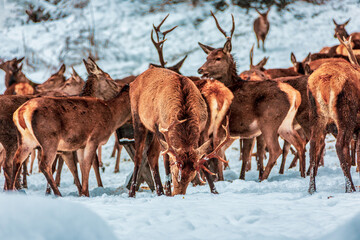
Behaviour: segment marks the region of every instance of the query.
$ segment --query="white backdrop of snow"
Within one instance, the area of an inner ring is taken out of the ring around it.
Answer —
[[[239,154],[237,140],[227,153],[231,168],[225,171],[225,182],[215,183],[220,195],[211,195],[207,186],[189,187],[187,196],[158,197],[146,189],[137,193],[136,199],[129,199],[124,184],[133,167],[133,162],[121,161],[120,174],[113,174],[114,159],[110,159],[113,137],[104,148],[103,157],[106,169],[102,176],[105,188],[97,188],[93,171],[90,180],[90,198],[78,198],[71,174],[64,169],[60,190],[66,201],[85,205],[107,222],[119,239],[219,239],[359,239],[360,193],[344,194],[344,178],[334,148],[334,138],[328,137],[324,167],[319,170],[317,181],[317,193],[311,196],[307,194],[308,178],[302,180],[297,169],[286,170],[285,175],[278,175],[279,165],[275,166],[268,180],[258,183],[255,160],[252,169],[246,176],[246,181],[238,180],[241,164],[238,160]],[[89,26],[91,7],[95,17],[96,39],[99,45],[100,67],[116,79],[132,74],[139,74],[147,68],[149,62],[158,62],[157,54],[150,40],[151,24],[157,24],[169,12],[169,17],[163,28],[179,25],[177,29],[169,35],[164,47],[165,57],[171,66],[187,52],[191,52],[182,69],[184,75],[196,75],[197,70],[205,61],[206,56],[197,45],[197,41],[216,47],[222,47],[225,38],[217,30],[209,12],[212,8],[208,3],[195,9],[188,4],[165,7],[164,11],[148,13],[148,5],[138,1],[95,0],[85,9],[67,9],[71,15],[63,19],[39,24],[22,24],[27,18],[23,15],[19,16],[17,1],[5,1],[0,4],[0,57],[7,59],[24,56],[24,37],[28,56],[34,55],[37,71],[25,66],[24,72],[34,81],[42,82],[60,65],[59,56],[65,45],[65,38],[76,39],[79,35],[79,31]],[[290,67],[290,52],[294,52],[298,59],[303,59],[309,52],[317,52],[324,46],[337,45],[337,40],[333,38],[333,17],[340,23],[352,17],[347,27],[349,32],[359,31],[357,24],[360,20],[358,0],[341,1],[329,1],[326,5],[316,6],[301,2],[294,4],[292,12],[279,13],[272,9],[269,15],[271,26],[266,45],[267,53],[255,49],[255,63],[265,56],[270,56],[267,67]],[[230,12],[234,14],[236,25],[233,48],[237,60],[239,72],[249,67],[249,51],[255,40],[251,24],[257,13],[232,6],[225,11],[216,13],[221,24],[226,30],[230,30],[231,22]],[[1,194],[2,202],[0,210],[10,202],[29,200],[32,204],[34,197],[44,195],[46,180],[42,174],[36,173],[28,178],[29,188],[26,192],[27,197],[15,196],[10,198]],[[0,224],[0,229],[20,221],[26,211],[16,211],[17,219]],[[81,63],[74,68],[85,77],[85,70]],[[359,186],[359,175],[352,169],[354,183]],[[198,25],[192,24],[196,18],[206,19]],[[62,55],[65,61],[72,61],[73,56]],[[0,90],[4,91],[4,82],[0,81]],[[164,169],[160,163],[162,179],[164,179]],[[124,151],[121,159],[129,159]],[[78,52],[77,59],[86,58]],[[4,177],[0,177],[0,185],[4,184]],[[287,166],[293,157],[289,155]],[[0,80],[5,76],[1,70]],[[68,215],[75,218],[76,212]],[[92,214],[91,222],[97,218]],[[44,222],[49,217],[43,216]]]

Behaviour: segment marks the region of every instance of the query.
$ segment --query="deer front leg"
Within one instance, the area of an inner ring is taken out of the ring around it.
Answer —
[[[168,154],[164,154],[166,155],[163,155],[164,165],[166,177],[165,184],[165,192],[166,196],[172,196],[171,189],[171,174],[170,163]]]
[[[239,179],[245,180],[245,176],[246,168],[249,160],[250,162],[251,160],[251,149],[253,148],[254,140],[256,139],[252,138],[250,139],[243,139],[243,149],[241,149],[243,158],[242,160],[243,160],[241,171]]]
[[[267,179],[271,171],[271,170],[275,164],[277,159],[281,154],[282,151],[278,142],[278,135],[276,131],[276,130],[270,128],[272,127],[263,126],[265,128],[261,129],[267,147],[269,151],[269,160],[263,174],[260,178],[260,181]]]
[[[74,178],[74,182],[78,190],[79,194],[80,197],[81,195],[81,186],[78,174],[77,166],[75,156],[76,153],[74,152],[63,152],[62,155],[62,157],[64,161],[68,167]]]
[[[60,186],[61,174],[64,162],[63,157],[62,159],[62,155],[59,155],[57,168],[56,173],[55,181],[57,186],[59,187]]]
[[[148,158],[148,162],[152,171],[153,176],[156,188],[157,196],[164,195],[164,192],[162,184],[160,177],[159,170],[158,161],[160,153],[160,144],[156,136],[154,136],[147,153]]]

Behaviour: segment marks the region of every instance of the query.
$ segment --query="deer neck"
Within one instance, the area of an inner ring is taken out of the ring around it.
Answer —
[[[110,110],[112,114],[112,121],[114,124],[114,130],[121,126],[127,121],[130,119],[131,115],[130,101],[129,94],[129,90],[128,88],[125,90],[121,90],[118,95],[113,98],[109,100],[105,101]]]
[[[219,81],[221,81],[227,87],[228,87],[234,84],[238,81],[239,78],[237,74],[236,65],[233,61],[229,66],[228,70],[226,72]]]

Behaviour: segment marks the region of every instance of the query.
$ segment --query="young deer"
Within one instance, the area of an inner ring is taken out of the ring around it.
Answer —
[[[311,164],[310,175],[309,194],[316,192],[315,176],[316,176],[321,154],[321,147],[324,143],[326,132],[326,125],[329,123],[335,123],[338,131],[336,142],[336,149],[345,178],[345,192],[351,192],[356,191],[350,174],[351,161],[349,151],[349,145],[357,123],[357,115],[359,111],[360,103],[360,67],[353,53],[351,46],[351,36],[347,42],[345,38],[342,39],[338,36],[339,41],[346,47],[349,53],[349,58],[351,63],[344,62],[330,63],[325,63],[312,73],[308,81],[308,95],[311,108],[310,115],[310,121],[312,122],[310,146],[310,156]]]
[[[260,41],[261,39],[262,43],[262,48],[264,52],[265,50],[265,48],[264,43],[269,30],[270,24],[267,18],[267,16],[270,10],[270,8],[264,13],[259,12],[257,8],[255,8],[255,9],[259,15],[259,17],[255,19],[254,23],[253,24],[253,28],[256,36],[257,42],[257,47],[260,48],[259,40]]]
[[[19,166],[28,154],[30,150],[38,146],[41,146],[41,155],[40,168],[55,194],[61,196],[52,175],[51,167],[56,155],[56,151],[74,151],[81,148],[84,148],[84,159],[80,160],[80,164],[82,175],[82,187],[81,191],[83,195],[89,196],[88,183],[89,172],[93,161],[96,156],[96,150],[98,146],[104,144],[113,132],[130,118],[129,99],[127,87],[125,86],[118,92],[117,96],[112,99],[105,101],[99,99],[79,97],[57,98],[48,97],[31,99],[15,111],[13,118],[15,124],[20,133],[19,144],[14,160],[13,176],[16,176],[19,171]],[[110,76],[99,68],[93,60],[89,59],[87,63],[84,59],[84,62],[90,72],[88,80],[96,78],[110,78]],[[72,120],[77,118],[77,122]]]
[[[293,145],[300,154],[301,164],[301,175],[305,178],[305,151],[304,153],[305,142],[298,134],[293,127],[293,121],[301,102],[301,94],[289,85],[281,82],[266,81],[256,82],[242,80],[237,74],[236,65],[231,54],[231,37],[228,37],[226,42],[223,48],[215,49],[202,44],[199,46],[208,54],[207,60],[198,71],[202,75],[208,77],[212,77],[222,82],[232,90],[234,97],[230,110],[230,134],[244,138],[250,138],[258,136],[262,133],[269,150],[270,156],[269,161],[263,174],[260,167],[260,179],[263,180],[269,176],[270,172],[281,152],[281,149],[278,142],[278,134]],[[241,175],[245,175],[245,168],[246,164],[244,162]]]
[[[185,194],[189,183],[200,169],[206,169],[204,165],[209,158],[203,157],[211,141],[201,141],[200,134],[205,128],[207,122],[208,116],[206,103],[196,86],[191,80],[172,71],[161,68],[151,67],[136,78],[130,85],[130,99],[136,149],[135,160],[134,173],[131,186],[129,193],[129,197],[134,197],[137,176],[143,153],[146,137],[149,131],[155,134],[147,154],[155,182],[158,196],[164,193],[158,170],[158,159],[161,146],[166,151],[162,154],[169,154],[172,160],[171,167],[174,188],[173,195]],[[204,143],[199,147],[199,141]],[[207,178],[210,173],[206,172]]]

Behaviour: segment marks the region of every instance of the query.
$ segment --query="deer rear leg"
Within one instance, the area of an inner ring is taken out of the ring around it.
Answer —
[[[9,184],[10,187],[7,189],[11,190],[15,190],[15,186],[16,180],[20,171],[22,163],[24,162],[30,153],[31,152],[31,148],[27,146],[21,145],[20,145],[17,150],[14,157],[13,162],[13,171],[11,180]]]
[[[58,159],[56,174],[55,180],[56,184],[59,187],[60,186],[61,174],[64,162],[63,157],[62,159],[62,155],[59,154]]]
[[[157,196],[164,195],[164,193],[163,186],[160,177],[158,161],[160,153],[160,144],[158,141],[157,137],[154,135],[151,143],[149,148],[147,152],[148,160],[149,165],[152,171],[153,176],[156,188]]]
[[[267,129],[265,125],[263,130],[262,128],[262,134],[263,134],[266,145],[269,151],[269,160],[267,164],[264,172],[262,176],[260,176],[260,180],[262,181],[268,178],[269,174],[270,174],[271,170],[275,164],[277,159],[281,154],[282,151],[278,142],[278,134],[272,129],[269,126]]]
[[[105,167],[103,166],[102,157],[102,146],[99,146],[98,149],[98,153],[97,155],[99,167],[102,169],[102,173],[103,172],[105,171]]]
[[[286,128],[286,126],[280,129],[279,130],[279,134],[288,142],[294,146],[299,156],[300,166],[301,177],[303,177],[305,178],[305,148],[306,140],[301,138],[297,131],[296,131],[291,127]]]
[[[245,180],[245,177],[246,167],[248,163],[248,161],[251,161],[251,149],[253,148],[254,140],[256,139],[252,138],[250,139],[243,139],[243,149],[241,149],[242,153],[243,160],[242,165],[242,166],[239,179],[244,180]]]
[[[265,149],[266,145],[264,139],[265,138],[261,135],[256,138],[257,144],[256,142],[257,148],[256,159],[257,165],[257,169],[259,172],[259,179],[261,175],[262,176],[264,169],[263,161],[265,154]]]
[[[28,173],[27,169],[27,165],[29,161],[29,156],[28,156],[25,161],[22,165],[23,172],[22,173],[23,178],[22,181],[22,188],[26,188],[26,189],[28,188],[27,183],[27,177]]]
[[[347,193],[356,191],[355,190],[350,171],[351,165],[350,159],[351,161],[349,150],[349,146],[351,139],[351,133],[352,135],[351,127],[344,129],[340,129],[340,127],[339,126],[339,130],[336,143],[336,150],[340,161],[340,165],[343,171],[345,178],[345,192]]]
[[[359,172],[360,168],[360,143],[359,138],[357,138],[356,145],[356,157],[357,165],[356,172]]]
[[[99,187],[103,187],[103,186],[100,173],[99,168],[100,170],[100,162],[98,158],[98,154],[97,156],[96,152],[94,158],[92,162],[92,166],[94,170],[98,186]],[[99,149],[100,148],[101,150],[101,147],[97,148]]]
[[[43,146],[41,153],[41,158],[39,167],[41,172],[45,175],[46,178],[48,183],[56,196],[61,196],[61,194],[54,180],[53,175],[54,170],[53,166],[55,162],[56,157],[57,147],[58,144],[48,144],[49,148],[44,148]]]
[[[33,167],[34,161],[36,157],[36,153],[34,148],[31,152],[30,157],[30,168],[29,173],[32,174]]]
[[[6,146],[4,146],[4,153],[5,157],[3,165],[4,172],[5,178],[4,190],[11,190],[12,188],[13,170],[13,161],[15,154],[17,150],[17,144],[16,143]]]
[[[122,145],[121,145],[117,142],[116,142],[114,147],[115,149],[115,145],[117,149],[116,160],[115,166],[114,173],[116,173],[120,172],[119,167],[120,163],[120,159],[122,147]]]
[[[291,144],[286,141],[284,141],[283,147],[282,160],[279,172],[279,174],[284,174],[284,170],[286,161],[286,158],[290,149],[291,145]]]
[[[136,151],[135,152],[134,167],[133,176],[129,192],[129,197],[135,197],[136,188],[137,182],[137,177],[139,170],[140,165],[142,161],[142,158],[146,139],[148,130],[145,127],[140,121],[140,120],[139,116],[135,113],[133,113],[134,136],[135,142],[135,147]]]

